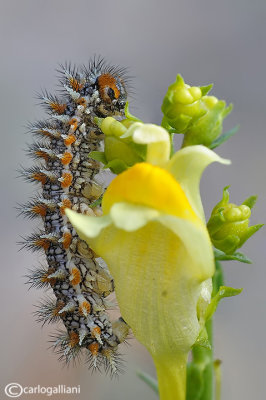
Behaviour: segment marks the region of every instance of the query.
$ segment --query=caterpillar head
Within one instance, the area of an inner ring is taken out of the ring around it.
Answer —
[[[100,101],[99,106],[99,110],[104,116],[111,115],[121,114],[121,112],[125,106],[127,97],[127,93],[124,81],[122,77],[117,74],[113,74],[106,71],[97,77],[96,84],[99,94]]]

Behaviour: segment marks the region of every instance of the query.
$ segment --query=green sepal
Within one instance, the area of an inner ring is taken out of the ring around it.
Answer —
[[[209,232],[210,235],[213,235],[222,227],[226,220],[222,212],[223,211],[223,207],[220,207],[213,216],[211,216],[207,224],[207,228]]]
[[[162,119],[161,126],[169,132],[169,134],[178,134],[181,132],[177,132],[176,129],[170,126],[167,121],[167,118],[164,116]]]
[[[195,342],[192,347],[199,346],[209,349],[211,349],[211,345],[209,341],[208,335],[205,325],[200,331],[200,332]]]
[[[212,88],[213,88],[213,84],[211,84],[204,86],[200,86],[201,92],[202,92],[202,96],[203,96],[207,95]]]
[[[222,298],[235,296],[241,293],[243,289],[242,288],[238,289],[233,288],[231,287],[221,286],[218,291],[217,293],[212,299],[206,310],[205,319],[207,321],[210,319],[216,310],[218,304]]]
[[[124,111],[126,119],[131,120],[129,121],[139,122],[143,122],[140,119],[132,115],[129,111],[129,102],[127,101],[125,105],[125,107]]]
[[[130,148],[133,149],[136,155],[140,157],[139,158],[137,162],[145,161],[147,152],[147,145],[140,144],[132,142],[130,142]]]
[[[214,247],[218,248],[224,252],[225,252],[228,254],[233,254],[237,249],[237,248],[241,247],[240,242],[240,238],[236,235],[229,235],[223,239],[219,240],[212,239],[212,244],[213,242]]]
[[[241,204],[246,205],[251,209],[253,208],[256,203],[257,199],[257,195],[252,195],[254,196],[251,196],[245,200],[245,201]]]
[[[204,385],[204,378],[203,374],[204,372],[204,368],[202,364],[192,362],[187,365],[187,385],[186,400],[200,400],[203,393]]]
[[[185,133],[184,139],[182,147],[193,145],[202,144],[209,148],[212,143],[220,134],[222,130],[222,124],[225,117],[232,111],[233,105],[231,104],[226,107],[226,102],[220,99],[213,107],[208,109],[206,113],[202,116],[194,121],[188,128]]]
[[[150,387],[154,392],[158,394],[159,392],[158,388],[158,384],[156,380],[154,378],[147,374],[141,371],[137,371],[136,373],[138,377]]]
[[[174,126],[175,133],[184,133],[184,132],[192,119],[192,117],[184,114],[180,114],[175,117],[176,118],[171,118],[169,117],[168,119],[170,122],[172,126]]]
[[[105,165],[107,164],[107,159],[106,161],[105,153],[103,152],[97,151],[94,151],[90,152],[88,156],[93,159],[102,163]]]
[[[214,149],[219,146],[225,142],[230,138],[237,133],[239,129],[239,125],[236,126],[230,130],[222,134],[210,144],[209,148],[212,149]]]
[[[253,235],[260,229],[265,225],[263,224],[259,224],[252,226],[248,228],[246,232],[241,238],[240,245],[237,247],[240,247]]]
[[[123,161],[119,159],[115,159],[110,161],[105,165],[104,169],[105,169],[109,168],[113,173],[118,175],[119,174],[129,168],[129,166]]]
[[[227,254],[220,250],[214,248],[215,260],[222,261],[230,261],[228,260],[238,261],[243,263],[250,264],[253,262],[241,252],[237,252],[232,254]]]

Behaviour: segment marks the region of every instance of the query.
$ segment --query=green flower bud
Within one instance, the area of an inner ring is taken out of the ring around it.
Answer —
[[[116,174],[120,173],[136,163],[143,161],[145,156],[146,150],[145,146],[134,143],[130,137],[122,137],[127,131],[129,127],[136,123],[134,120],[126,118],[120,122],[111,117],[108,117],[103,119],[99,118],[95,118],[95,122],[100,128],[105,135],[104,138],[104,152],[95,151],[90,153],[90,157],[99,161],[105,164],[105,168],[110,168],[110,170]]]
[[[221,134],[223,121],[226,116],[232,111],[232,105],[226,106],[226,102],[218,99],[213,96],[206,96],[212,87],[212,85],[201,87],[192,87],[186,84],[181,76],[178,75],[175,83],[169,86],[168,90],[162,104],[162,111],[164,115],[162,125],[171,132],[184,134],[183,147],[192,145],[202,144],[209,148],[213,141]]]
[[[232,104],[226,107],[226,102],[222,100],[218,100],[215,96],[203,96],[201,100],[206,108],[206,113],[189,126],[185,134],[183,143],[183,147],[191,145],[203,144],[208,148],[216,138],[222,133],[223,125],[223,121],[226,116],[231,112],[232,108]]]
[[[245,243],[247,239],[260,229],[264,225],[249,226],[249,219],[251,215],[251,209],[254,205],[256,201],[256,196],[252,196],[244,201],[240,206],[230,203],[229,202],[229,194],[228,187],[226,187],[223,192],[223,198],[214,208],[208,221],[207,226],[213,245],[218,249],[227,254],[232,254]]]
[[[177,75],[176,81],[170,85],[163,101],[162,107],[162,111],[164,115],[163,122],[163,126],[167,125],[175,129],[175,133],[184,133],[190,124],[195,120],[206,113],[204,104],[199,100],[210,90],[212,86],[204,87],[191,87],[185,83],[181,75]]]

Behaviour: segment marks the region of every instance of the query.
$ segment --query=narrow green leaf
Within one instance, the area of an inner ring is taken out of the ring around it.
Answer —
[[[218,249],[214,249],[214,251],[215,259],[221,261],[233,260],[238,261],[244,263],[251,264],[252,262],[249,258],[244,255],[243,253],[237,252],[233,254],[227,254]]]
[[[154,392],[158,394],[159,392],[158,388],[158,384],[156,380],[154,378],[147,374],[141,371],[137,371],[136,373],[138,377],[148,385]]]
[[[231,287],[221,286],[219,289],[219,290],[216,295],[212,298],[211,303],[208,305],[205,316],[205,320],[208,321],[212,316],[216,310],[217,307],[219,303],[222,298],[235,296],[241,293],[243,288],[237,289]]]
[[[213,141],[209,147],[210,149],[214,149],[222,144],[235,134],[239,129],[239,125],[235,126],[235,127],[219,136],[218,138]]]

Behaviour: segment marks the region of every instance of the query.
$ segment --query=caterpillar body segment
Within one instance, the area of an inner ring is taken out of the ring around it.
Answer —
[[[103,195],[104,188],[93,179],[99,173],[101,166],[99,162],[89,158],[89,152],[101,150],[103,135],[94,122],[95,117],[105,117],[110,115],[123,118],[127,94],[125,86],[126,79],[123,70],[107,66],[102,59],[94,59],[87,68],[73,68],[67,64],[60,69],[61,96],[53,96],[46,92],[40,95],[41,101],[49,115],[49,119],[29,125],[29,129],[39,140],[29,147],[28,153],[38,164],[29,169],[22,169],[21,174],[27,181],[38,183],[42,192],[21,207],[21,214],[31,218],[39,218],[43,221],[44,229],[36,232],[24,239],[23,246],[30,249],[45,251],[47,265],[30,272],[28,279],[29,285],[42,288],[52,287],[54,299],[45,299],[38,305],[35,313],[37,320],[43,323],[62,321],[66,330],[55,336],[53,346],[63,360],[68,362],[80,356],[81,351],[86,352],[89,365],[96,369],[102,364],[114,374],[119,370],[116,364],[118,345],[125,340],[128,333],[128,327],[122,319],[112,323],[107,312],[108,304],[105,298],[114,291],[113,280],[106,267],[99,263],[96,256],[86,243],[79,238],[65,215],[65,208],[71,208],[80,213],[91,215],[100,215],[101,211],[99,206],[91,208],[92,204]]]

